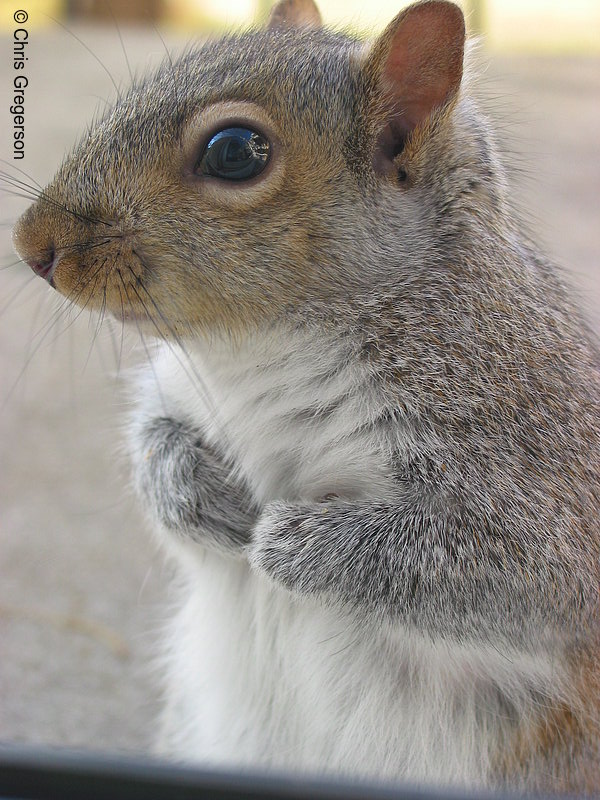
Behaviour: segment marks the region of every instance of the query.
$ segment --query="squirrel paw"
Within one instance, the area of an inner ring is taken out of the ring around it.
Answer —
[[[314,522],[315,511],[309,507],[296,506],[280,502],[273,502],[264,509],[254,528],[251,542],[248,549],[248,558],[252,567],[264,574],[272,581],[296,593],[309,594],[318,593],[326,588],[319,585],[318,548],[314,546],[314,538],[318,534]]]
[[[226,550],[239,549],[248,541],[251,527],[257,515],[247,490],[232,476],[229,468],[215,451],[203,442],[201,432],[188,424],[168,417],[151,419],[143,428],[141,438],[141,455],[136,466],[136,480],[139,491],[154,515],[164,528],[202,543],[209,544]]]

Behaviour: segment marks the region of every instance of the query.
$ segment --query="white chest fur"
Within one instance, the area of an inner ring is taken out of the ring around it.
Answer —
[[[170,629],[166,661],[167,698],[161,749],[173,755],[210,764],[337,772],[374,777],[486,787],[493,753],[521,710],[525,713],[536,691],[544,695],[560,685],[560,675],[550,660],[503,652],[492,646],[461,646],[449,642],[428,640],[405,630],[385,626],[342,609],[327,608],[311,598],[296,599],[252,571],[244,560],[225,557],[192,543],[168,542],[181,568],[181,603]],[[235,460],[261,504],[276,499],[314,499],[332,492],[348,497],[384,497],[393,490],[381,444],[365,422],[376,417],[381,408],[366,369],[351,362],[342,344],[302,341],[283,347],[275,338],[233,356],[217,346],[201,354],[175,355],[166,348],[145,380],[139,414],[168,414],[193,420]]]
[[[381,400],[376,396],[367,367],[354,361],[344,343],[303,336],[294,341],[280,333],[251,342],[233,352],[229,344],[216,344],[177,360],[167,348],[163,353],[150,380],[158,380],[165,403],[200,426],[209,440],[227,452],[249,483],[261,504],[274,500],[316,499],[332,492],[350,498],[387,496],[393,488],[380,446],[365,425],[381,411]]]

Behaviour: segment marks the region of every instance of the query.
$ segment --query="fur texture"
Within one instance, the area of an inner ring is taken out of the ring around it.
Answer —
[[[581,792],[600,790],[598,624],[600,485],[600,387],[597,348],[551,268],[519,228],[488,124],[460,84],[464,26],[455,5],[429,0],[404,11],[372,46],[318,29],[282,25],[283,4],[269,29],[208,43],[132,89],[88,135],[16,228],[17,247],[37,270],[42,262],[54,286],[78,303],[106,311],[166,340],[138,384],[130,437],[136,484],[181,574],[181,601],[169,638],[162,750],[177,757],[219,764],[276,767],[462,785]],[[248,186],[224,186],[194,172],[203,142],[233,114],[271,138],[273,158],[263,177]],[[295,19],[310,3],[289,3]]]

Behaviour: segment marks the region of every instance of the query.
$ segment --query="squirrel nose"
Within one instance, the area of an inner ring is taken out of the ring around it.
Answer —
[[[52,284],[52,277],[58,262],[54,247],[51,247],[47,255],[42,259],[25,258],[26,262],[36,274],[43,278]]]
[[[57,249],[55,240],[44,217],[44,208],[40,209],[38,204],[33,204],[22,216],[17,222],[13,231],[13,244],[16,251],[23,261],[28,264],[35,274],[43,278],[53,286],[52,279],[60,258]]]

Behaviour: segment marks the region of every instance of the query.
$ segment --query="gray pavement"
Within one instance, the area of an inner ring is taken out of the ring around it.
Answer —
[[[152,657],[169,599],[169,574],[129,491],[120,430],[125,404],[116,367],[119,361],[121,376],[136,359],[135,340],[122,341],[76,312],[68,314],[42,281],[31,277],[10,252],[10,226],[27,201],[2,195],[0,222],[0,362],[0,740],[146,752],[152,739],[157,695]],[[538,238],[567,271],[596,330],[600,330],[599,214],[600,160],[600,59],[489,57],[486,73],[487,105],[497,118],[516,197]],[[26,104],[27,159],[12,163],[7,112],[12,77],[10,37],[0,39],[1,105],[4,123],[0,128],[0,156],[44,184],[99,105],[114,94],[108,75],[84,47],[60,27],[31,31]],[[98,56],[118,82],[128,83],[127,68],[115,29],[75,28],[75,32]],[[163,57],[163,44],[154,31],[124,29],[123,36],[129,62],[137,72]]]

